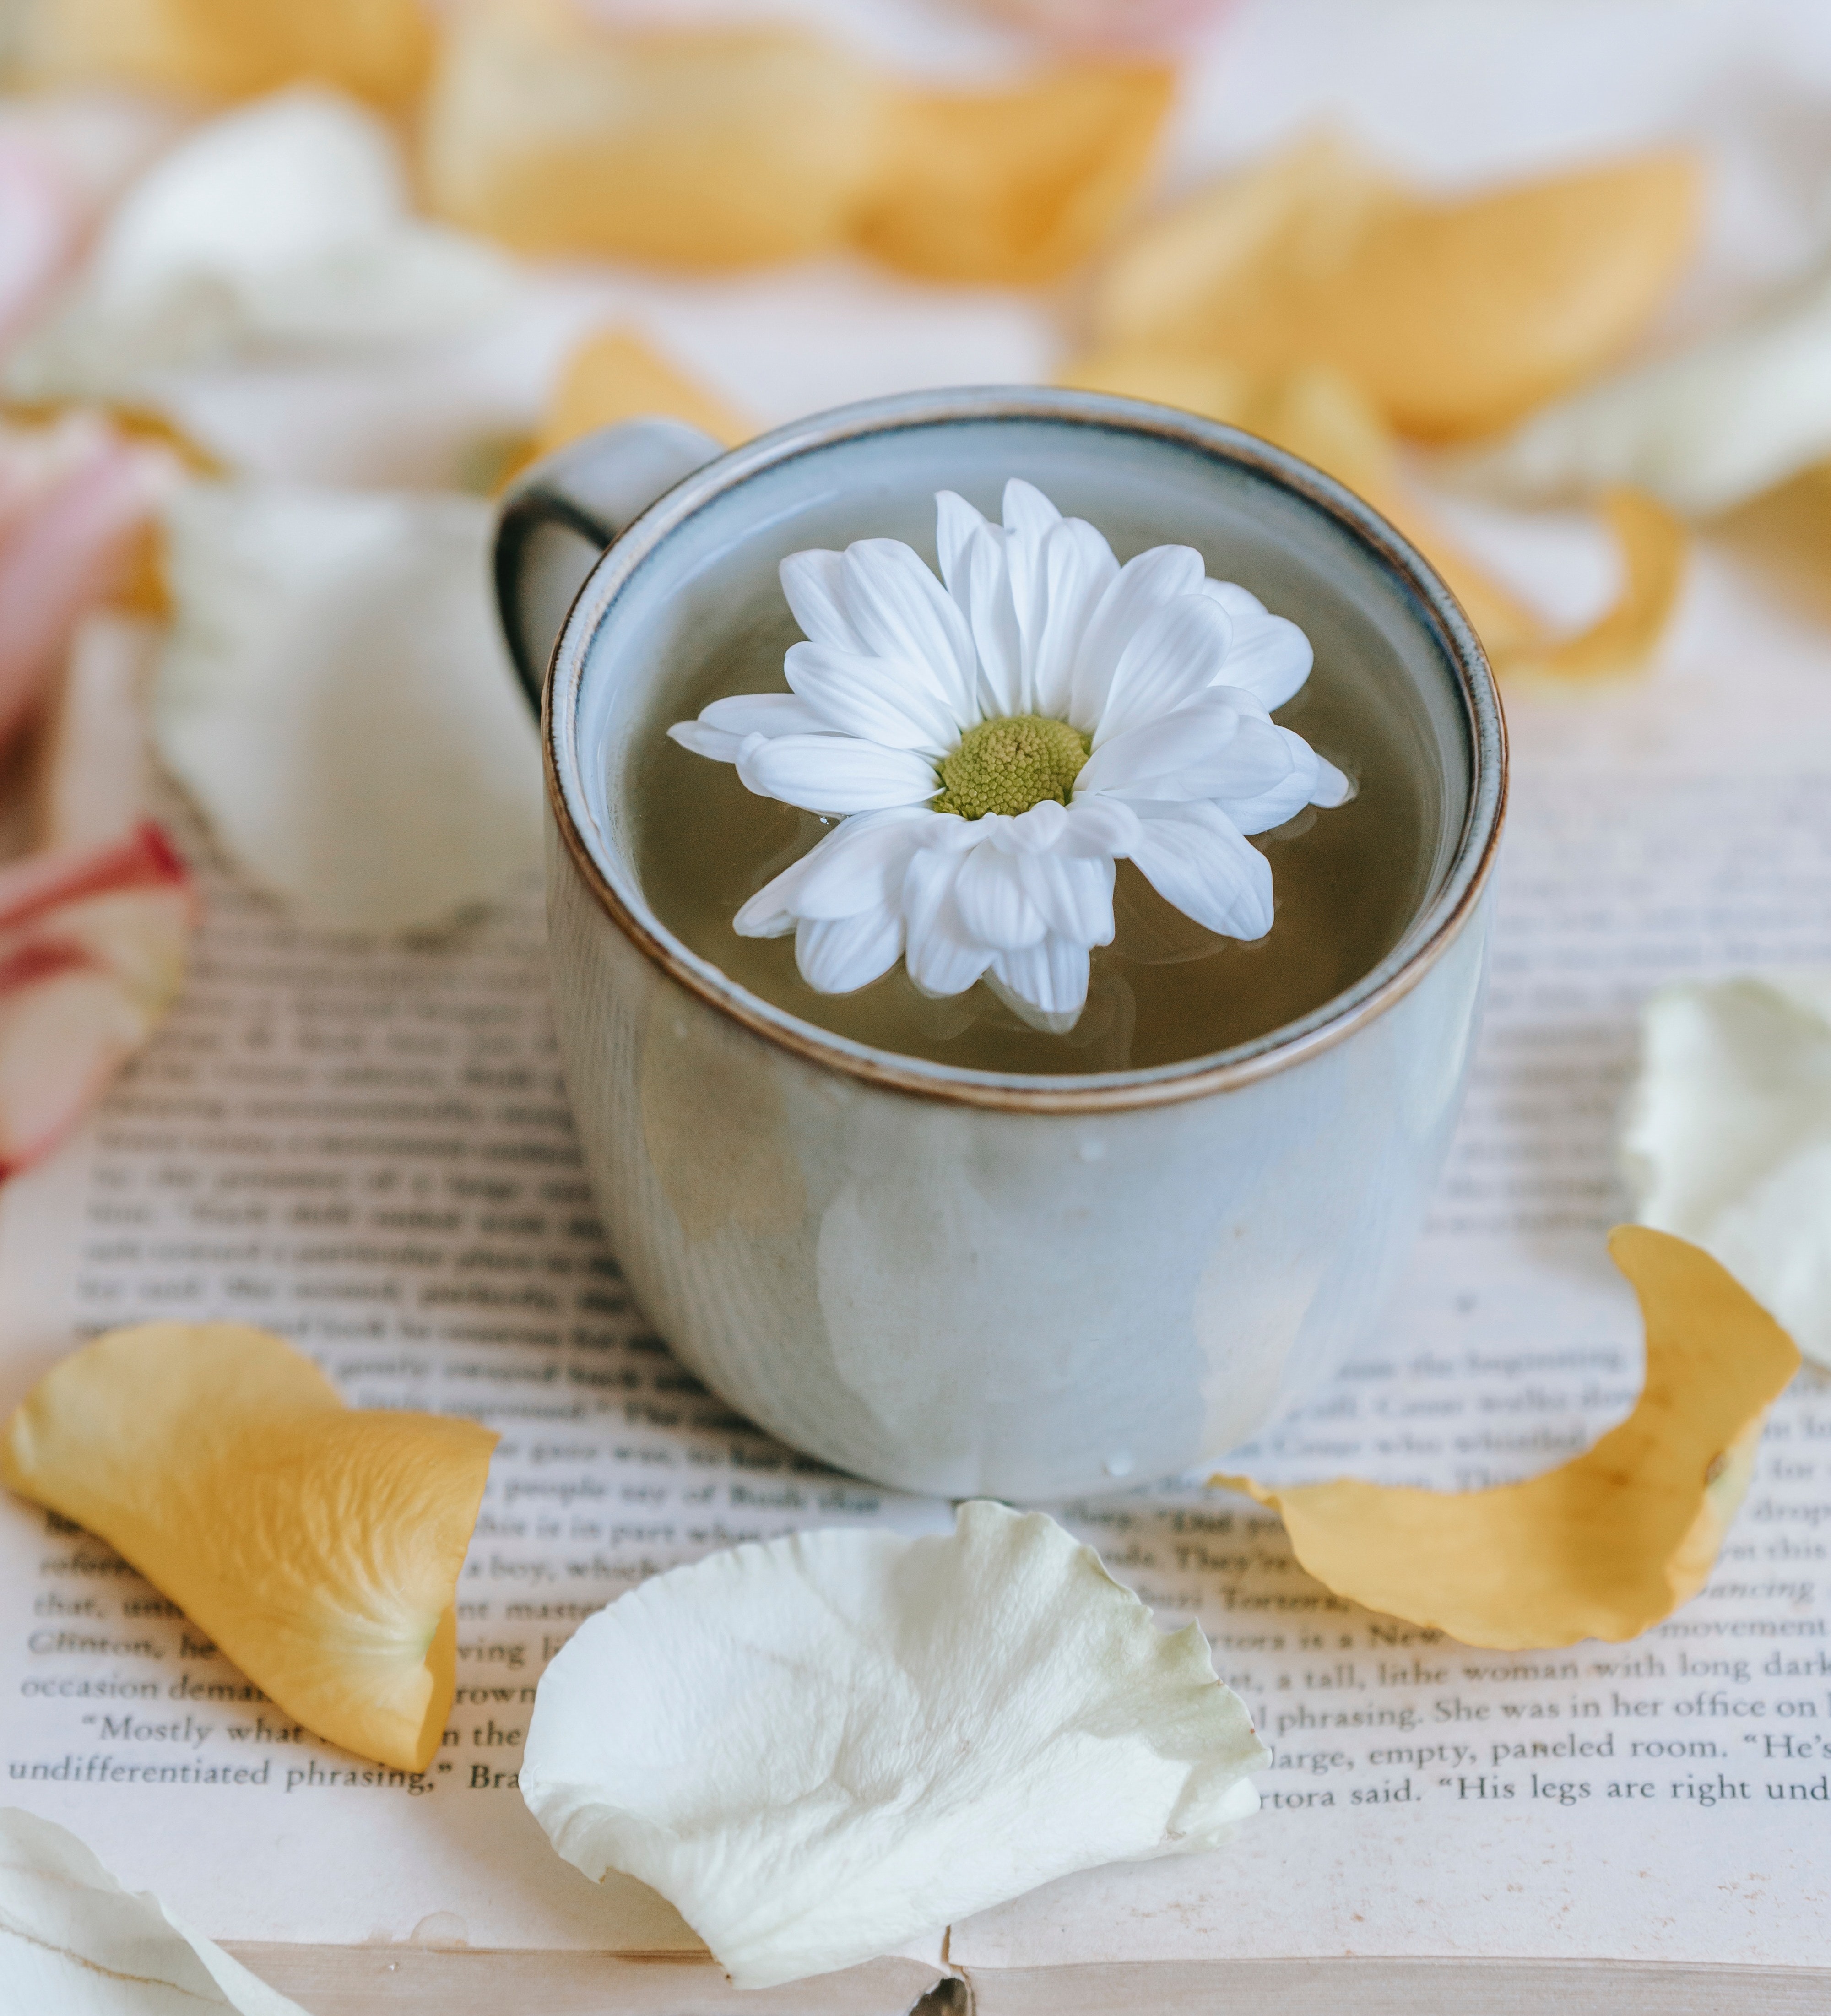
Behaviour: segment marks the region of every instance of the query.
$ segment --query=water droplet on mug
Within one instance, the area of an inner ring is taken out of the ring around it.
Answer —
[[[1077,1146],[1077,1154],[1080,1160],[1085,1163],[1094,1163],[1103,1159],[1106,1151],[1105,1142],[1097,1136],[1089,1135],[1083,1137]]]
[[[1115,1453],[1105,1460],[1103,1467],[1106,1474],[1115,1479],[1122,1479],[1131,1474],[1134,1467],[1134,1460],[1129,1452],[1122,1450]]]

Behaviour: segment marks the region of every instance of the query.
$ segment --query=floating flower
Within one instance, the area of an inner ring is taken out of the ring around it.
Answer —
[[[847,993],[877,979],[902,957],[914,985],[932,997],[959,995],[982,979],[1036,1027],[1071,1028],[1086,1000],[1091,949],[1113,941],[1115,862],[1128,858],[1165,899],[1210,931],[1245,940],[1262,937],[1273,921],[1271,867],[1246,837],[1351,794],[1344,774],[1270,716],[1308,678],[1313,654],[1302,632],[1238,585],[1209,580],[1194,549],[1161,545],[1120,565],[1102,535],[1016,479],[1005,486],[1001,527],[951,491],[937,495],[941,581],[906,544],[883,538],[790,556],[780,571],[790,605],[808,637],[786,654],[789,692],[722,699],[668,732],[685,748],[735,765],[749,790],[840,820],[814,848],[752,897],[733,921],[744,936],[794,935],[800,971],[819,992]]]

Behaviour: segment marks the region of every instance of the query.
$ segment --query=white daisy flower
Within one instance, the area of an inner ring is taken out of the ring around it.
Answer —
[[[1062,515],[1034,486],[1014,479],[1005,486],[1001,527],[951,491],[937,494],[940,581],[910,546],[886,538],[790,555],[780,570],[786,598],[807,638],[786,654],[789,693],[727,697],[668,731],[683,747],[736,765],[750,791],[840,820],[836,827],[738,911],[734,928],[744,936],[794,935],[800,974],[819,992],[848,993],[877,979],[902,958],[916,988],[936,997],[961,993],[983,978],[1027,1021],[1051,1031],[1071,1028],[1086,1002],[1091,949],[1113,941],[1115,862],[1128,858],[1166,900],[1208,930],[1242,940],[1262,937],[1274,916],[1270,864],[1246,840],[1311,805],[1337,806],[1351,794],[1347,778],[1271,715],[1308,677],[1313,653],[1303,632],[1238,585],[1209,580],[1194,549],[1166,545],[1121,564],[1092,525]]]

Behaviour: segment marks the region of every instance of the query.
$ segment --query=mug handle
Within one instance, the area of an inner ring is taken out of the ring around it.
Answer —
[[[574,599],[605,549],[657,498],[725,450],[709,436],[683,422],[655,417],[624,423],[595,432],[545,455],[520,473],[504,492],[495,536],[494,575],[501,624],[516,672],[537,714],[552,653]]]

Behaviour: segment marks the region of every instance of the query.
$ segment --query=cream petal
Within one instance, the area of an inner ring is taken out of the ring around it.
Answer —
[[[1053,527],[1062,521],[1062,514],[1049,499],[1034,485],[1020,477],[1008,480],[1002,496],[1002,515],[1005,530],[1026,543],[1034,554]]]
[[[1268,864],[1222,814],[1209,805],[1195,803],[1165,806],[1135,805],[1141,816],[1140,831],[1129,856],[1161,896],[1195,921],[1221,934],[1246,940],[1257,939],[1270,929],[1273,916],[1272,876]]]
[[[957,743],[959,731],[936,689],[926,678],[901,662],[838,651],[817,643],[800,643],[790,647],[784,664],[791,688],[814,718],[815,729],[858,737],[888,748],[916,751],[937,758]]]
[[[963,992],[977,983],[991,963],[992,949],[973,940],[962,923],[955,898],[955,884],[964,855],[956,847],[944,845],[921,848],[912,856],[905,879],[903,902],[906,939],[905,965],[911,980],[919,990],[933,996],[944,997]]]
[[[833,735],[788,735],[770,739],[755,735],[746,740],[736,761],[740,779],[754,793],[817,812],[841,815],[924,803],[940,788],[933,765],[911,751],[885,748],[853,737]]]
[[[1455,466],[1465,481],[1507,498],[1534,503],[1566,500],[1624,484],[1646,490],[1679,513],[1706,517],[1730,509],[1831,453],[1831,374],[1825,367],[1831,340],[1831,263],[1739,322],[1689,346],[1631,366],[1536,412],[1500,445],[1465,455]]]
[[[1779,1319],[1807,1357],[1831,1367],[1831,972],[1811,970],[1664,987],[1643,1009],[1642,1070],[1629,1099],[1621,1141],[1621,1159],[1640,1222],[1691,1240],[1723,1263]]]
[[[1077,519],[1063,519],[1049,530],[1042,545],[1043,621],[1025,635],[1027,677],[1034,710],[1052,718],[1069,718],[1073,697],[1073,675],[1077,655],[1099,603],[1119,574],[1118,563],[1106,540],[1091,524]]]
[[[595,1881],[618,1868],[674,1902],[740,1988],[761,1988],[854,1964],[1073,1870],[1212,1847],[1257,1807],[1249,1776],[1268,1761],[1241,1701],[1217,1680],[1199,1627],[1160,1633],[1147,1609],[1045,1515],[970,1501],[950,1535],[908,1540],[883,1532],[818,1531],[745,1546],[653,1578],[587,1620],[548,1668],[538,1691],[520,1784],[527,1802],[560,1854]]]
[[[1042,916],[1026,893],[1018,861],[989,841],[966,855],[955,884],[955,899],[962,925],[972,938],[998,951],[1037,942],[1046,929]]]
[[[1087,946],[1053,934],[1035,945],[998,954],[987,976],[987,982],[1002,1000],[1030,1024],[1048,1034],[1066,1034],[1074,1028],[1085,1006],[1091,968]]]
[[[940,581],[910,547],[894,539],[876,538],[857,541],[846,549],[843,579],[845,608],[868,653],[905,661],[927,668],[962,727],[978,718],[976,652],[966,618]]]
[[[128,1893],[78,1838],[49,1820],[18,1809],[0,1809],[0,2007],[17,2016],[158,2016],[158,2012],[239,2012],[239,2016],[307,2016],[305,2012],[172,1913],[152,1892]]]
[[[818,992],[831,995],[850,993],[880,977],[894,964],[904,949],[904,926],[900,911],[881,908],[841,918],[801,920],[796,928],[796,959],[801,976]]]
[[[166,570],[174,610],[156,678],[151,717],[158,751],[207,812],[218,837],[243,867],[314,920],[342,929],[387,930],[436,926],[493,897],[541,855],[541,783],[538,733],[509,665],[487,586],[492,511],[482,499],[425,493],[343,492],[256,481],[188,483],[165,509]]]
[[[1099,599],[1075,653],[1067,718],[1084,732],[1092,733],[1099,727],[1120,657],[1145,621],[1158,609],[1176,597],[1197,592],[1204,578],[1202,556],[1191,548],[1165,545],[1140,553],[1120,569]]]
[[[808,640],[837,651],[865,655],[868,648],[846,610],[844,591],[844,554],[829,549],[811,549],[790,554],[779,565],[779,577],[791,611]]]
[[[1274,710],[1286,703],[1305,683],[1313,665],[1313,650],[1307,636],[1293,622],[1268,614],[1257,599],[1237,584],[1204,581],[1202,591],[1228,613],[1232,622],[1232,635],[1226,661],[1218,676],[1221,683],[1252,693],[1268,710]]]

